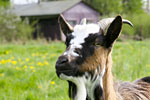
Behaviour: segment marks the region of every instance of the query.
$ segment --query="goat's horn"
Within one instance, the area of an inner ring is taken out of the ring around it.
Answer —
[[[105,18],[107,19],[103,19],[98,22],[99,25],[101,29],[106,30],[104,29],[108,28],[108,26],[112,23],[115,18]],[[122,18],[123,23],[128,24],[131,26],[133,26],[133,25],[129,20],[123,19]]]

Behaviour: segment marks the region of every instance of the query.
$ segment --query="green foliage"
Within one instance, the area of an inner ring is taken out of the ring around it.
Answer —
[[[0,49],[0,99],[3,100],[54,100],[70,100],[68,99],[67,90],[68,86],[66,81],[61,81],[63,80],[58,79],[55,71],[55,63],[59,55],[63,52],[65,48],[63,44],[61,43],[42,44],[36,43],[34,44],[29,43],[26,45],[3,44],[5,45],[1,44]]]
[[[96,9],[103,15],[108,15],[112,13],[118,13],[122,11],[121,2],[121,0],[89,0],[91,1],[84,0]]]
[[[9,11],[8,9],[0,8],[0,41],[8,41],[19,40],[24,41],[31,38],[33,29],[31,26],[23,21],[18,17],[11,12],[9,8]]]
[[[67,82],[59,79],[58,78],[55,71],[55,64],[57,59],[62,53],[65,49],[65,47],[63,43],[40,44],[36,42],[33,44],[29,43],[26,45],[2,44],[0,44],[0,99],[3,100],[69,100],[67,92],[68,87]],[[149,53],[150,45],[150,41],[135,42],[135,41],[127,41],[123,43],[121,42],[116,42],[113,52],[113,70],[114,74],[117,78],[116,79],[131,81],[135,80],[135,79],[150,75],[150,59],[149,61],[150,55],[150,51]],[[48,62],[49,63],[44,63],[44,62]]]
[[[146,14],[137,14],[139,15],[136,14],[134,15],[132,15],[126,18],[127,19],[131,21],[133,23],[134,27],[132,28],[127,25],[124,25],[122,33],[125,34],[133,36],[134,34],[134,36],[137,35],[141,36],[145,38],[150,38],[150,22],[149,24],[150,19],[150,15]]]
[[[141,77],[149,76],[150,74],[150,56],[150,51],[149,53],[150,45],[150,41],[126,41],[124,42],[117,42],[114,47],[112,58],[113,58],[113,70],[114,74],[117,78],[116,79],[127,81],[132,81],[136,79],[143,78]]]
[[[0,7],[8,7],[10,3],[10,0],[0,0]]]
[[[106,15],[109,16],[107,15],[118,14],[130,14],[141,13],[143,12],[142,8],[143,4],[142,5],[142,0],[83,0],[93,7],[99,11],[102,15]]]
[[[143,12],[142,5],[143,7],[142,0],[122,0],[123,8],[123,13],[128,14],[136,14],[134,13],[138,14],[136,13],[142,13]]]

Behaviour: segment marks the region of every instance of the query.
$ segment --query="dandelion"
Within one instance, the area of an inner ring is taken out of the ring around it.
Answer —
[[[33,58],[35,55],[33,52],[32,54]]]
[[[48,62],[46,61],[44,61],[44,65],[48,65]]]
[[[27,69],[29,67],[26,65],[24,65],[24,69]]]
[[[51,81],[50,84],[53,85],[56,83],[53,81]]]
[[[0,77],[4,76],[4,73],[0,73]]]
[[[37,64],[38,66],[42,66],[44,65],[40,62],[38,62]]]
[[[12,55],[11,59],[13,60],[14,58]]]
[[[34,69],[34,67],[32,66],[30,66],[30,69]]]
[[[20,67],[16,67],[16,70],[21,70],[21,68]]]
[[[21,62],[23,60],[19,58],[18,57],[18,61]]]
[[[12,64],[16,65],[17,62],[16,61],[12,61]]]
[[[2,60],[1,59],[0,64],[4,64],[8,62],[6,60]]]
[[[24,59],[27,61],[29,61],[29,58]]]
[[[11,59],[8,59],[7,62],[11,62]]]
[[[32,70],[32,72],[35,72],[35,70]]]
[[[5,51],[5,54],[8,55],[9,53],[9,51]]]

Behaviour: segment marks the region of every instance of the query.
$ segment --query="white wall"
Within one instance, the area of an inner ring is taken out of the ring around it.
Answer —
[[[11,0],[12,4],[25,4],[38,2],[38,0]]]

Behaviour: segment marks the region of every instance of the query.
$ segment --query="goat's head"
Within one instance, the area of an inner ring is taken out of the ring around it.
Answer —
[[[98,74],[103,74],[103,69],[106,63],[106,60],[108,55],[111,50],[112,46],[114,42],[117,38],[118,37],[122,27],[122,23],[126,23],[130,25],[133,25],[127,20],[122,20],[121,16],[117,16],[114,20],[114,18],[109,18],[101,20],[98,24],[86,24],[86,19],[83,19],[80,24],[81,25],[77,25],[73,28],[68,24],[62,16],[60,16],[59,19],[60,28],[65,35],[66,37],[66,42],[65,40],[66,46],[66,50],[58,59],[56,65],[56,70],[57,74],[60,78],[64,79],[69,80],[69,78],[67,79],[67,76],[78,77],[85,75],[85,73],[89,73],[91,74],[96,72]],[[108,30],[105,32],[106,28]]]
[[[91,94],[86,94],[87,89],[89,86],[89,84],[93,84],[90,87],[95,89],[95,85],[99,84],[101,85],[100,87],[102,87],[102,78],[105,72],[105,68],[114,42],[118,37],[120,33],[122,27],[122,23],[126,23],[132,26],[132,23],[127,20],[122,19],[120,15],[115,18],[109,18],[101,20],[98,24],[86,24],[86,19],[83,19],[79,25],[77,25],[73,28],[68,24],[62,16],[59,17],[59,22],[61,31],[65,34],[66,38],[65,45],[66,43],[66,50],[58,59],[56,63],[56,72],[57,74],[61,79],[68,80],[69,84],[69,91],[76,91],[76,89],[72,86],[78,87],[79,90],[81,86],[84,94],[85,92],[84,97],[81,93],[82,96],[76,96],[79,98],[74,100],[85,100],[86,96]],[[74,97],[76,93],[70,92],[70,97]],[[101,91],[99,87],[99,91]],[[92,92],[87,92],[90,93]]]

